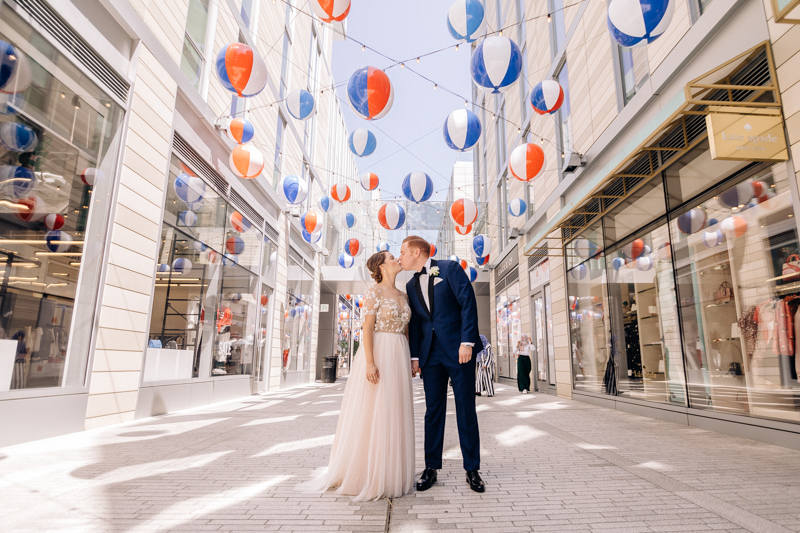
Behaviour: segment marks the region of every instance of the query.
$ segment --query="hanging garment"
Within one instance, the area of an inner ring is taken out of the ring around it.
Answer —
[[[742,316],[737,322],[742,335],[745,339],[746,351],[748,358],[752,357],[755,350],[756,339],[758,332],[758,327],[755,318],[756,306],[751,306],[746,308]]]

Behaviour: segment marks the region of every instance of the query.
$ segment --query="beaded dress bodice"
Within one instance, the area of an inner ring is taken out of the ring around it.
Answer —
[[[409,321],[411,316],[411,311],[407,299],[403,298],[402,303],[395,298],[383,295],[381,290],[376,286],[372,286],[366,293],[364,305],[364,315],[376,315],[375,332],[397,333],[401,334],[405,332],[405,328]]]

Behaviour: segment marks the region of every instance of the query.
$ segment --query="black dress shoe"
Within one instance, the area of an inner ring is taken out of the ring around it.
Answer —
[[[471,489],[476,492],[481,493],[485,492],[485,485],[480,476],[478,471],[467,471],[466,474],[466,479]]]
[[[437,480],[437,473],[436,469],[430,468],[426,468],[421,475],[420,479],[416,482],[416,491],[423,491],[427,490],[433,486]]]

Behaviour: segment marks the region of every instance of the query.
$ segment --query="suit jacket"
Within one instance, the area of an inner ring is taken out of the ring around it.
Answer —
[[[422,295],[417,288],[416,279],[412,278],[407,284],[407,292],[412,310],[412,314],[409,326],[409,340],[411,356],[419,359],[420,367],[424,367],[431,350],[434,333],[448,356],[457,362],[460,344],[464,342],[474,343],[473,350],[474,357],[483,349],[478,329],[477,305],[473,288],[466,274],[459,264],[448,260],[437,261],[431,260],[431,268],[439,267],[439,276],[429,276],[429,287],[419,287],[420,291],[427,290],[432,309],[428,310]]]

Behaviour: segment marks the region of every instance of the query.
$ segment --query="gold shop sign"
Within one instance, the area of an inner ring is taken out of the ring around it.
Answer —
[[[706,121],[712,159],[719,160],[780,161],[788,161],[788,154],[783,121],[780,111],[761,108],[737,108],[736,111],[718,106],[711,106]]]

